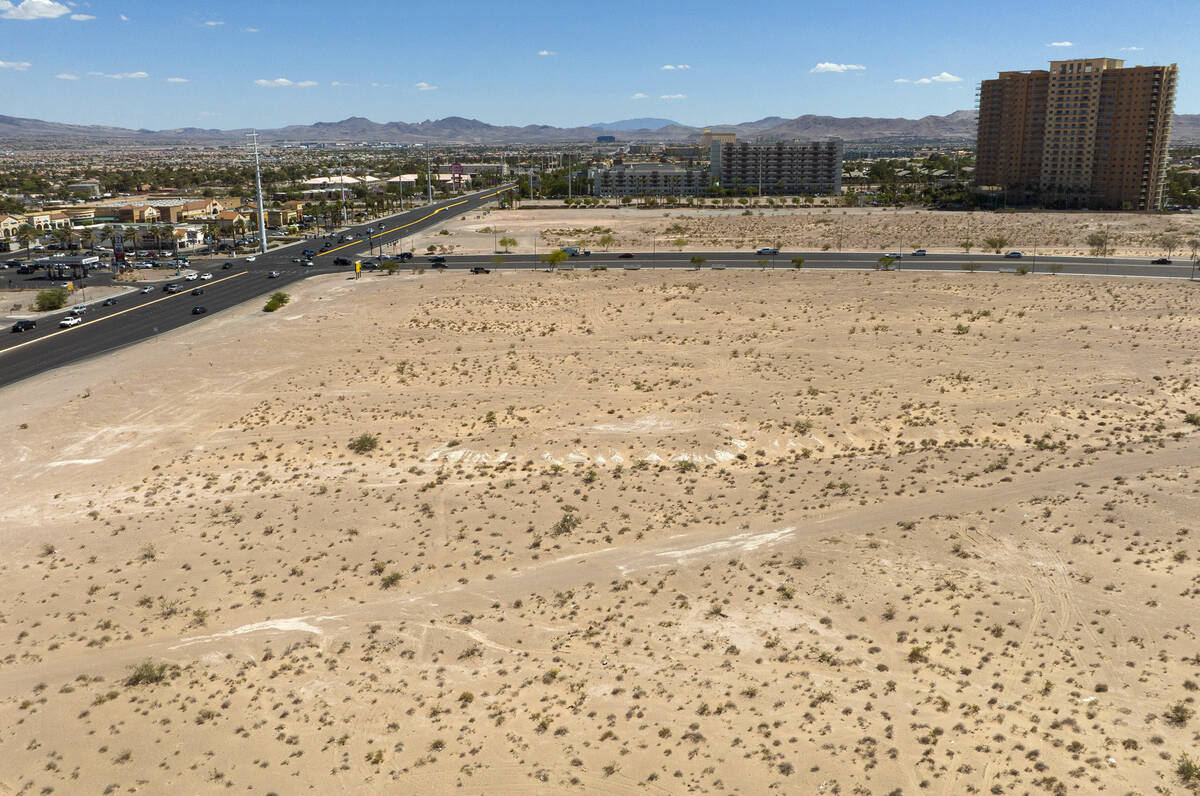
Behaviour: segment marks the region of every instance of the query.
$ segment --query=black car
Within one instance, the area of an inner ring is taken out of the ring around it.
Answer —
[[[233,265],[232,262],[226,262],[221,266],[222,270],[227,270],[231,269]]]
[[[413,252],[409,251],[410,252],[402,252],[397,256],[400,261],[403,262],[413,259]]]
[[[1172,262],[1171,260],[1165,257],[1161,257],[1151,261],[1151,264],[1160,265],[1171,264]]]
[[[177,284],[173,283],[168,283],[170,284],[165,285],[163,289],[164,292],[173,294],[181,291],[181,287]]]
[[[197,287],[191,291],[191,295],[195,296],[197,295],[201,295],[205,292],[203,288]]]
[[[443,264],[446,262],[446,258],[440,255],[436,255],[428,257],[428,261],[433,264]]]
[[[16,333],[24,332],[36,328],[36,321],[28,319],[18,320],[11,328],[11,332]]]
[[[303,256],[306,258],[310,257],[315,254],[314,250],[306,248],[302,252]]]
[[[351,265],[350,259],[345,257],[336,257],[334,260],[334,264],[340,266],[346,266]]]
[[[197,305],[192,307],[191,314],[196,315],[205,314],[207,311],[205,307]]]
[[[361,270],[379,270],[380,266],[377,262],[371,261],[363,261],[361,265]]]
[[[112,306],[118,304],[117,298],[111,297],[106,299],[102,302],[102,306]]]
[[[470,272],[472,274],[490,274],[490,269],[481,266],[471,267]]]

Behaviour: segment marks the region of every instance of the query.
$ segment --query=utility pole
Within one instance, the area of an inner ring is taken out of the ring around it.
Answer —
[[[569,152],[567,155],[567,171],[568,193],[568,200],[572,199],[572,187],[571,158]]]
[[[267,251],[267,241],[263,198],[261,180],[261,175],[259,155],[257,144],[257,132],[253,132],[247,135],[252,139],[253,150],[255,163],[257,201],[258,223],[260,242],[260,252],[265,254]]]
[[[432,205],[432,191],[430,154],[427,151],[427,181],[428,203]]]

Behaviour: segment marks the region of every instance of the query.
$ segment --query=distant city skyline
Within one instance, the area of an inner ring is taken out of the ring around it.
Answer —
[[[973,108],[977,84],[1003,70],[1044,69],[1054,58],[1121,57],[1128,64],[1180,64],[1176,113],[1200,113],[1200,79],[1192,81],[1194,57],[1188,33],[1200,26],[1200,7],[1187,2],[1158,2],[1152,14],[1135,14],[1130,4],[1099,0],[1084,14],[1058,4],[1020,1],[984,8],[927,0],[901,5],[870,0],[848,7],[769,0],[736,6],[708,1],[648,4],[617,0],[601,5],[560,4],[542,0],[509,5],[463,0],[449,13],[442,7],[369,0],[338,5],[262,0],[249,4],[221,0],[181,9],[157,0],[0,0],[0,92],[4,114],[59,122],[155,129],[273,127],[362,116],[381,122],[464,116],[499,125],[548,124],[565,128],[637,117],[663,117],[694,126],[809,114],[915,118]]]

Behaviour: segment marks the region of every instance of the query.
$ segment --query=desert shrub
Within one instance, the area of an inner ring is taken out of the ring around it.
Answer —
[[[363,454],[373,451],[378,447],[378,437],[368,433],[364,433],[353,439],[349,444],[349,447],[353,452]]]
[[[273,312],[287,304],[290,299],[287,293],[279,292],[273,293],[264,307],[264,312]]]
[[[130,674],[125,681],[126,686],[134,686],[159,683],[165,680],[170,665],[166,663],[156,663],[148,659],[131,667]]]
[[[60,309],[66,305],[68,300],[68,291],[62,288],[54,288],[45,290],[39,291],[35,300],[35,308],[39,311],[50,311]]]

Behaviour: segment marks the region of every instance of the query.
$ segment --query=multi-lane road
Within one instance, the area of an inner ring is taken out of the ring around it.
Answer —
[[[36,330],[19,334],[0,331],[0,387],[45,371],[138,342],[272,292],[314,274],[337,272],[351,273],[353,269],[335,264],[335,258],[360,259],[426,228],[487,205],[509,185],[413,210],[346,230],[355,238],[316,255],[310,268],[291,261],[305,248],[319,248],[320,238],[283,247],[248,262],[245,258],[236,259],[232,268],[222,271],[219,261],[208,267],[198,264],[193,269],[213,273],[211,281],[171,280],[182,286],[180,293],[166,294],[158,285],[153,293],[127,293],[113,306],[90,305],[81,324],[60,330],[58,323],[65,312],[41,319]],[[827,252],[785,252],[772,256],[733,252],[629,252],[633,257],[622,257],[623,252],[598,252],[568,259],[559,268],[654,269],[696,268],[693,257],[703,258],[700,268],[793,268],[792,257],[803,256],[805,269],[873,270],[878,266],[879,253]],[[1069,274],[1189,279],[1193,270],[1188,262],[1154,266],[1147,260],[1026,255],[1018,260],[983,254],[961,255],[933,254],[919,257],[906,256],[893,267],[901,271],[966,271],[968,266],[981,272],[1014,271],[1023,265],[1033,274]],[[546,267],[537,254],[520,254],[447,257],[446,270],[462,270],[476,267],[529,270]],[[193,315],[191,309],[199,304],[207,308],[205,315]],[[426,257],[418,255],[412,264],[430,266]],[[203,287],[203,296],[190,295],[194,287]]]

